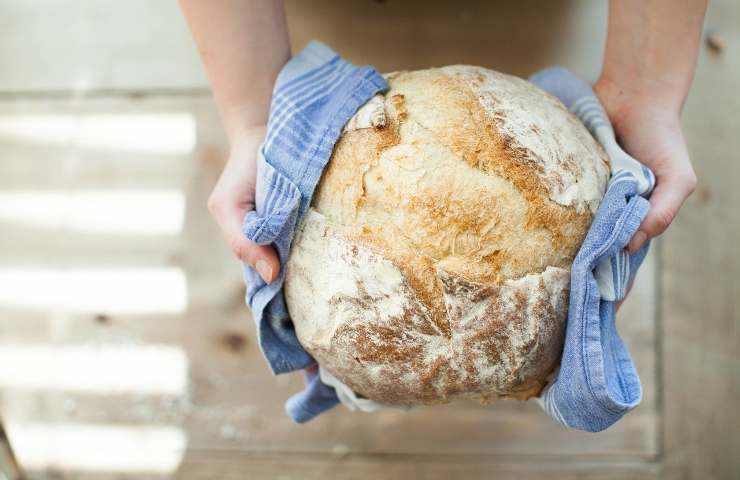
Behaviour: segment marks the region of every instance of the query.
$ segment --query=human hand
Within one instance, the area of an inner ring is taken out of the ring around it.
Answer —
[[[245,130],[234,136],[228,161],[208,200],[208,209],[217,222],[236,257],[254,267],[265,282],[270,283],[277,277],[280,266],[277,254],[270,245],[259,245],[249,240],[242,232],[242,226],[245,215],[254,208],[258,149],[265,136],[266,126],[260,126]]]
[[[594,86],[594,90],[605,109],[613,125],[618,141],[625,151],[652,170],[656,178],[656,185],[650,197],[650,210],[637,231],[628,244],[628,250],[631,254],[640,249],[645,242],[663,233],[675,218],[683,203],[694,190],[697,180],[690,159],[680,123],[680,108],[673,108],[661,102],[651,95],[644,95],[634,92],[629,92],[602,77]]]

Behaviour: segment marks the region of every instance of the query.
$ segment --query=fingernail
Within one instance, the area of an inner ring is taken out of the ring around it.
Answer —
[[[272,269],[266,260],[257,260],[255,267],[257,271],[264,281],[269,284],[271,282],[272,274]]]
[[[642,231],[638,231],[633,237],[629,243],[628,250],[630,253],[634,253],[640,249],[647,239],[646,233]]]

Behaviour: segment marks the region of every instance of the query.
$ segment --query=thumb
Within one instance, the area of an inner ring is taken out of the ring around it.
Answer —
[[[628,245],[628,252],[633,253],[640,249],[645,242],[663,233],[672,222],[687,197],[692,193],[697,181],[692,172],[660,180],[650,198],[650,210]]]
[[[242,225],[245,212],[237,207],[225,208],[209,204],[209,208],[220,227],[234,255],[242,261],[255,268],[262,279],[269,284],[276,278],[280,270],[280,264],[277,253],[271,245],[260,245],[248,239],[242,232]]]

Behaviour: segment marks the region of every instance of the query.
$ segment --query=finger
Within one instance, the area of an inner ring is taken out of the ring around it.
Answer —
[[[246,238],[241,230],[241,222],[236,222],[227,219],[227,223],[222,227],[232,251],[237,258],[255,268],[262,279],[269,284],[277,277],[280,267],[279,261],[276,253],[270,245],[260,245]]]
[[[650,209],[646,217],[628,245],[628,252],[633,253],[640,249],[645,242],[663,233],[672,222],[684,202],[694,189],[696,182],[693,172],[689,171],[668,178],[660,179],[650,199]]]
[[[209,201],[209,209],[219,225],[232,251],[237,258],[255,268],[262,279],[269,284],[279,275],[280,265],[277,254],[271,245],[259,245],[245,237],[242,231],[242,225],[245,214],[243,209],[227,206],[218,200]]]

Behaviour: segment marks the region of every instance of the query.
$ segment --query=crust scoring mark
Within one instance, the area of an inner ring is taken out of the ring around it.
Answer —
[[[495,123],[498,136],[504,139],[511,158],[533,165],[549,199],[562,206],[572,206],[580,213],[586,211],[594,214],[604,193],[609,173],[608,157],[579,120],[563,106],[559,100],[522,79],[479,67],[453,65],[440,69],[452,79],[463,82],[471,92],[477,103]],[[581,157],[594,155],[594,151],[599,152],[600,162],[581,162]],[[547,135],[542,130],[542,120],[547,119]]]

